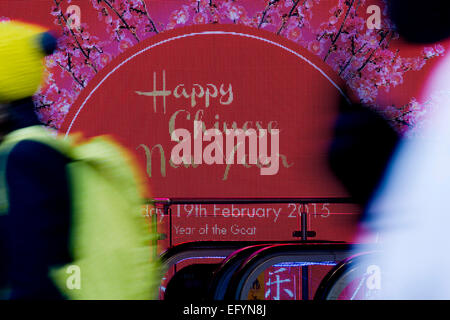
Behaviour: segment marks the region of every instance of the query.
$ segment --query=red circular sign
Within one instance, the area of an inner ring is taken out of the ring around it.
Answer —
[[[115,60],[97,75],[82,92],[73,106],[61,130],[66,134],[81,131],[88,136],[110,133],[136,154],[149,179],[154,197],[338,197],[347,195],[327,166],[326,155],[337,110],[337,102],[342,94],[342,84],[325,63],[288,40],[267,32],[239,26],[196,26],[163,33],[140,43]]]

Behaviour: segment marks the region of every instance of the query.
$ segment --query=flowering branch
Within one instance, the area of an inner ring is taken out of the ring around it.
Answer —
[[[81,52],[86,59],[87,63],[94,71],[96,73],[98,72],[96,67],[95,66],[90,60],[89,53],[87,53],[81,45],[78,39],[78,38],[72,29],[73,28],[67,28],[72,37],[75,41],[77,47]],[[68,26],[68,21],[66,17],[64,15],[60,7],[60,2],[54,0],[56,7],[59,11],[57,15],[58,18],[63,29],[64,31],[64,26]],[[100,53],[102,51],[98,49],[97,49]],[[64,20],[64,23],[60,20]]]
[[[108,0],[98,0],[96,1],[103,2],[104,2],[116,15],[121,21],[126,29],[130,32],[137,42],[140,42],[140,40],[136,34],[135,30],[132,29],[128,24],[124,18],[112,5]]]
[[[381,46],[383,42],[387,37],[390,33],[390,31],[385,32],[387,33],[382,33],[381,39],[378,45],[375,49],[373,49],[371,53],[364,63],[362,65],[357,71],[357,73],[360,73],[367,65],[371,60],[375,53]]]
[[[265,21],[266,16],[274,4],[275,4],[281,0],[271,0],[273,1],[269,1],[268,5],[266,7],[263,11],[262,16],[258,25],[258,29],[261,28],[262,25]]]
[[[348,8],[343,21],[334,39],[331,39],[331,44],[325,57],[324,60],[325,61],[327,60],[329,56],[332,52],[335,44],[339,38],[342,32],[347,19],[348,19],[350,12],[356,0],[352,0],[352,1],[348,7]]]
[[[152,26],[153,30],[155,33],[159,33],[154,22],[151,18],[148,12],[146,2],[145,4],[145,0],[143,0],[141,1],[144,9],[144,13],[146,17],[147,17],[149,21]]]
[[[281,26],[277,32],[278,36],[285,27],[286,23],[293,14],[297,6],[300,1],[301,0],[296,0],[295,2],[294,0],[294,5],[292,6],[290,11],[287,17],[283,22]],[[303,4],[303,6],[306,2],[306,0],[305,0]]]
[[[82,88],[86,87],[85,86],[84,80],[82,80],[78,79],[74,72],[73,67],[72,61],[72,57],[70,53],[67,53],[67,67],[63,66],[59,61],[56,61],[56,64],[71,75],[78,85]]]

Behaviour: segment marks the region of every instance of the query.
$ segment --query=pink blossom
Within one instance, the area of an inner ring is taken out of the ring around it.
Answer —
[[[330,26],[331,25],[333,25],[337,23],[338,22],[338,18],[334,15],[332,15],[329,19]]]
[[[412,98],[409,104],[409,106],[410,110],[414,110],[416,111],[422,109],[422,107],[418,101],[417,102],[416,98]]]
[[[253,22],[253,20],[247,16],[244,16],[239,19],[239,23],[244,24],[242,25],[252,26]]]
[[[228,15],[231,20],[235,20],[239,19],[240,15],[239,16],[239,11],[237,7],[237,6],[233,6],[235,5],[229,7]]]
[[[193,23],[196,24],[203,24],[207,23],[208,19],[208,16],[206,14],[202,13],[197,13],[193,18]]]
[[[292,27],[287,30],[287,37],[291,40],[296,40],[300,37],[301,33],[300,29],[297,27]]]
[[[105,19],[105,21],[107,24],[111,24],[112,20],[112,17],[109,15],[107,15]]]
[[[403,78],[401,74],[399,73],[394,73],[393,75],[392,73],[389,79],[391,84],[395,86],[399,85],[399,84],[403,83]]]
[[[212,20],[214,23],[218,23],[220,20],[220,15],[217,13],[216,13],[212,16]]]
[[[423,53],[425,57],[426,58],[430,58],[434,56],[435,54],[434,48],[430,47],[425,47],[423,51]]]
[[[411,66],[412,70],[417,71],[421,70],[426,63],[425,59],[417,58],[412,62],[408,63]]]
[[[318,55],[322,52],[322,49],[321,42],[314,40],[309,43],[308,46],[309,51],[310,51],[315,54]]]
[[[384,77],[378,73],[376,73],[372,78],[372,79],[377,86],[380,87],[386,84],[386,81]]]
[[[438,55],[443,55],[445,52],[445,48],[441,45],[439,44],[435,46],[435,49]]]
[[[171,20],[175,22],[177,24],[185,24],[188,20],[189,18],[189,14],[185,8],[178,10],[173,13],[172,12]]]
[[[389,106],[384,109],[384,113],[388,118],[389,119],[395,119],[401,116],[401,111],[395,107],[393,106]]]
[[[122,39],[124,40],[120,41],[119,46],[120,51],[122,52],[133,46],[132,40],[131,42],[129,39]]]
[[[306,0],[305,5],[304,3],[305,8],[309,9],[310,8],[313,6],[313,2],[310,0]]]
[[[411,126],[415,124],[417,119],[415,113],[411,112],[406,113],[408,114],[403,115],[403,121],[404,121],[409,125]]]
[[[98,64],[102,67],[106,66],[111,60],[111,56],[107,54],[104,54],[100,55]]]
[[[131,19],[132,17],[131,13],[129,12],[131,11],[127,11],[123,13],[123,18],[127,20]]]

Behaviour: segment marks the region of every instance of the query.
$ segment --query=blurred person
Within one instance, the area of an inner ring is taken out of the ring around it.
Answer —
[[[397,146],[400,139],[399,135],[388,123],[383,117],[374,111],[360,104],[348,104],[345,99],[341,99],[339,114],[335,124],[333,140],[330,146],[328,156],[329,164],[334,173],[343,184],[354,201],[361,206],[362,211],[361,221],[365,219],[365,210],[374,192],[378,187],[393,153]]]
[[[6,298],[15,299],[62,299],[63,297],[48,276],[50,266],[66,263],[70,261],[69,247],[70,207],[68,183],[65,172],[65,166],[68,162],[68,158],[46,145],[30,140],[25,140],[18,143],[10,149],[2,148],[0,157],[1,169],[1,189],[0,204],[2,211],[0,215],[0,237],[3,249],[1,258],[3,282],[8,282],[9,291]],[[43,58],[56,48],[56,39],[44,29],[37,26],[22,23],[1,22],[0,27],[0,102],[1,106],[0,123],[0,135],[3,140],[7,136],[22,129],[42,125],[35,112],[32,97],[42,81],[43,73]]]
[[[450,208],[447,202],[448,193],[450,189],[450,174],[449,170],[450,154],[450,58],[448,54],[424,86],[424,91],[440,93],[435,102],[435,108],[431,110],[424,127],[418,131],[415,137],[404,140],[399,147],[380,187],[377,191],[367,210],[368,218],[366,222],[369,228],[380,233],[381,244],[382,299],[450,299],[450,258],[447,252],[450,245],[449,229],[450,225]],[[391,17],[401,36],[412,43],[432,43],[450,38],[450,6],[447,0],[436,0],[424,2],[415,0],[410,1],[390,0],[389,5]]]
[[[14,21],[0,23],[0,133],[2,140],[0,147],[0,283],[4,299],[150,299],[156,297],[160,277],[158,260],[152,254],[150,231],[141,213],[142,197],[146,190],[132,156],[114,140],[108,137],[97,137],[84,142],[77,138],[62,139],[54,136],[39,121],[34,109],[32,98],[42,81],[44,71],[43,58],[55,50],[57,39],[41,27]]]
[[[443,93],[436,103],[437,107],[429,115],[427,125],[413,138],[404,139],[392,150],[389,142],[387,149],[393,151],[390,156],[384,158],[384,168],[378,178],[377,183],[366,189],[365,213],[361,223],[363,229],[379,235],[380,260],[376,262],[382,270],[380,299],[450,299],[450,258],[447,253],[450,242],[448,230],[450,225],[449,208],[447,198],[450,187],[450,174],[449,170],[450,154],[450,79],[450,59],[448,55],[426,86],[430,90]],[[450,37],[450,13],[448,0],[434,0],[425,2],[417,0],[392,0],[388,2],[390,15],[398,31],[403,38],[414,43],[432,43]],[[349,141],[360,141],[362,146],[365,139],[367,144],[366,148],[370,148],[370,140],[360,136],[361,128],[356,123],[359,119],[349,122],[341,130],[358,129],[351,132]],[[339,154],[343,163],[346,159],[352,162],[345,154]],[[358,181],[352,187],[357,190],[359,183],[364,186],[364,182]],[[376,139],[380,132],[376,130],[371,133]],[[342,170],[342,166],[337,165],[337,171]],[[370,171],[372,166],[368,165],[365,170]],[[361,234],[360,240],[364,240],[365,235]]]

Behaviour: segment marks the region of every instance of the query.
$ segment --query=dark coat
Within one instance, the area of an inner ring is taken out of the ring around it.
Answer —
[[[6,170],[5,174],[9,206],[7,214],[0,217],[0,246],[3,250],[2,255],[3,279],[6,279],[11,290],[10,299],[58,299],[63,298],[49,278],[48,274],[51,267],[68,263],[71,259],[69,252],[70,206],[69,184],[66,174],[66,164],[70,160],[59,152],[44,144],[29,140],[23,140],[15,145],[9,153],[0,154],[1,157],[7,157]],[[26,127],[40,124],[35,112],[31,98],[17,103],[11,108],[10,123],[10,131]]]

